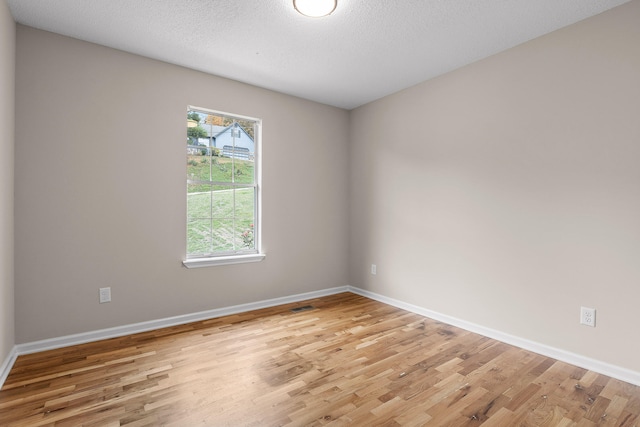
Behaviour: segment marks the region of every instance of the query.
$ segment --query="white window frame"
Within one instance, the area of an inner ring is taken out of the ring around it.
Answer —
[[[195,110],[199,112],[228,117],[240,120],[248,120],[255,123],[254,133],[254,141],[255,145],[254,156],[254,187],[255,191],[254,238],[256,253],[248,253],[244,252],[235,254],[226,252],[219,255],[213,254],[209,254],[202,256],[193,256],[189,257],[186,251],[188,235],[185,235],[185,256],[183,261],[183,265],[188,268],[195,268],[244,263],[257,262],[262,261],[266,255],[262,250],[261,241],[262,219],[262,184],[261,180],[262,160],[262,119],[230,113],[189,105],[187,111]],[[189,184],[189,177],[186,177],[186,183]],[[187,229],[187,225],[185,221],[185,230]]]

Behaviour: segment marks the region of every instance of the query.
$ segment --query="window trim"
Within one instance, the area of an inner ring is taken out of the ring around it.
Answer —
[[[254,131],[255,135],[254,141],[255,145],[254,154],[254,185],[251,186],[255,189],[255,222],[256,226],[254,229],[255,253],[249,253],[245,252],[236,254],[226,252],[219,255],[211,254],[189,257],[186,251],[187,240],[185,235],[185,254],[182,262],[183,266],[190,269],[196,268],[244,263],[261,262],[266,256],[262,249],[262,149],[262,119],[205,108],[192,105],[187,105],[187,111],[194,110],[229,117],[236,119],[253,121],[255,125]],[[188,217],[185,215],[185,231],[187,226]]]
[[[193,268],[209,267],[223,265],[227,265],[244,263],[259,262],[263,260],[267,255],[263,253],[252,254],[232,255],[202,258],[193,258],[185,259],[182,263],[185,267],[190,269]]]

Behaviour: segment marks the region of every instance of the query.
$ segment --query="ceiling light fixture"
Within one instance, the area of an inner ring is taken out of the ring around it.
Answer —
[[[329,15],[336,9],[337,4],[337,0],[293,0],[293,4],[295,9],[301,14],[310,17],[321,17]]]

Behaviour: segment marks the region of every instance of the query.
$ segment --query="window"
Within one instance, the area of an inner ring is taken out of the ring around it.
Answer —
[[[190,106],[187,111],[187,148],[186,153],[187,175],[187,251],[184,266],[197,267],[242,262],[259,261],[265,256],[259,253],[260,213],[259,161],[261,120],[233,115]]]

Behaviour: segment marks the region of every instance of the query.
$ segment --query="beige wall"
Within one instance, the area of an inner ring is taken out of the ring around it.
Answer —
[[[347,161],[348,111],[341,110],[19,25],[17,34],[16,171],[16,336],[19,343],[127,324],[347,285]],[[186,270],[181,263],[185,253],[185,112],[190,104],[263,119],[263,219],[263,242],[268,257],[258,263]],[[111,285],[113,302],[98,305],[98,288]]]
[[[489,328],[640,372],[640,343],[637,332],[640,291],[640,17],[640,1],[634,1],[603,14],[352,111],[351,115],[350,210],[350,284]],[[578,324],[580,306],[597,308],[597,328],[590,328]],[[377,263],[377,276],[369,275],[370,263]]]
[[[15,25],[5,1],[0,0],[0,365],[15,345],[14,328],[14,186],[14,82],[15,58]]]

